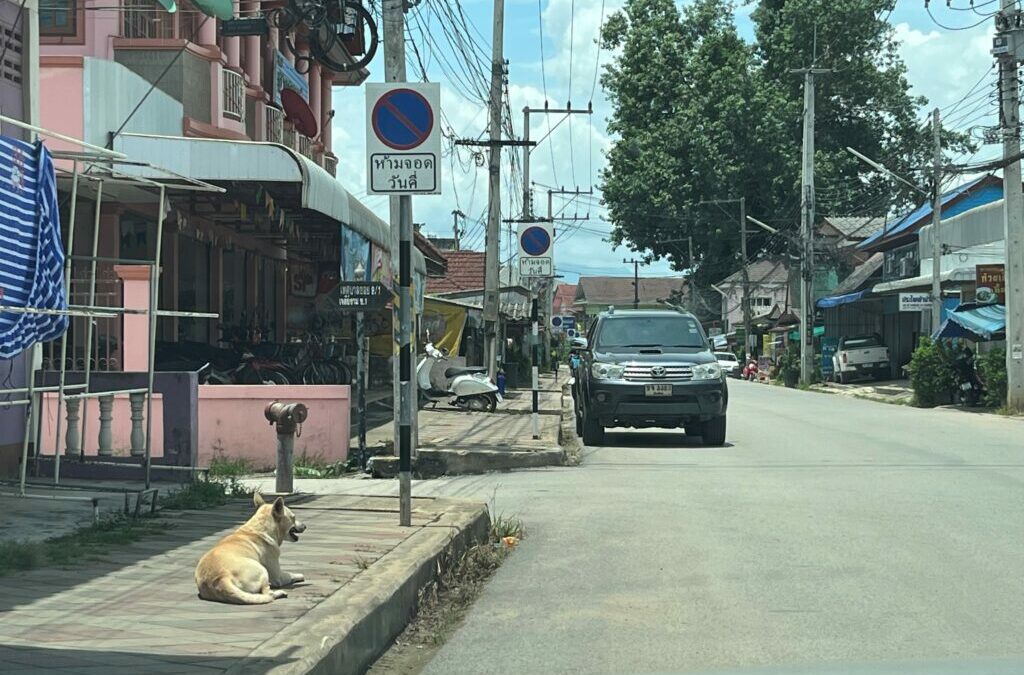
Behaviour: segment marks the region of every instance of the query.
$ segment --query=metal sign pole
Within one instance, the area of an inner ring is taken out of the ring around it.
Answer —
[[[533,439],[540,439],[539,414],[539,375],[540,351],[538,318],[538,300],[535,293],[531,300],[531,308],[532,330],[531,340],[532,344],[532,415]]]

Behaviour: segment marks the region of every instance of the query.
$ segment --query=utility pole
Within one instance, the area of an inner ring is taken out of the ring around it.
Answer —
[[[744,333],[747,355],[752,355],[756,346],[753,342],[750,294],[749,263],[747,248],[747,238],[745,196],[739,198],[740,212],[741,249],[742,267],[742,294]]]
[[[695,303],[693,277],[694,271],[693,236],[687,236],[688,246],[688,263],[690,270],[688,281],[689,310],[691,313],[695,313]]]
[[[1005,166],[1003,171],[1005,246],[1007,404],[1010,410],[1024,410],[1024,196],[1022,192],[1020,159]],[[1018,56],[1012,47],[1009,52],[998,56],[1001,99],[1001,120],[1004,160],[1017,157],[1020,151],[1019,87],[1017,77]],[[1002,0],[1000,13],[996,16],[996,37],[1009,37],[1011,46],[1024,36],[1015,19],[1021,15],[1016,0]]]
[[[399,455],[399,509],[401,526],[411,526],[411,465],[413,449],[412,407],[415,393],[412,389],[412,364],[411,339],[412,313],[410,288],[411,272],[412,207],[410,196],[392,196],[390,200],[392,240],[392,257],[397,250],[399,262],[399,295],[398,299],[399,355],[396,381],[398,385],[395,399],[398,403],[398,432],[396,436]],[[405,0],[384,0],[382,5],[385,59],[385,79],[389,82],[406,82],[405,47]]]
[[[460,251],[460,240],[461,232],[459,226],[459,218],[465,219],[466,215],[460,210],[457,209],[452,211],[453,219],[453,224],[454,246],[455,251]]]
[[[501,122],[502,85],[504,77],[503,40],[504,0],[494,0],[491,76],[489,110],[489,172],[488,215],[485,250],[485,283],[483,307],[488,375],[492,381],[496,381],[500,291],[499,283],[500,253],[500,196]]]
[[[812,362],[814,353],[813,346],[814,301],[813,294],[814,266],[813,231],[815,214],[814,171],[815,75],[829,73],[831,69],[811,68],[792,71],[804,75],[803,147],[802,158],[801,203],[801,234],[802,242],[800,295],[801,301],[801,320],[799,326],[800,352],[800,376],[802,382],[809,383],[813,369]]]
[[[940,111],[937,107],[933,111],[932,119],[933,133],[933,176],[932,259],[932,269],[931,292],[932,297],[931,310],[931,334],[935,334],[940,329],[942,305],[941,280],[941,238],[940,234],[941,212],[942,157]]]
[[[638,268],[641,261],[634,259],[627,259],[623,258],[623,264],[633,264],[634,268],[634,294],[633,309],[639,309],[639,289]]]

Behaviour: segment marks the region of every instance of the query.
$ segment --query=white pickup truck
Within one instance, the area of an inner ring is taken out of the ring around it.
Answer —
[[[862,377],[873,377],[877,379],[886,379],[890,372],[890,358],[889,351],[878,334],[868,335],[845,336],[840,339],[836,353],[833,357],[834,369],[834,380],[844,384],[855,378]]]

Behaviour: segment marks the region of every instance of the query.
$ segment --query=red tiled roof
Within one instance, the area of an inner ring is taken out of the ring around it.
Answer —
[[[447,272],[445,276],[436,278],[428,278],[427,287],[427,293],[446,293],[460,291],[484,289],[485,252],[476,251],[451,251],[444,254],[447,261]]]
[[[570,311],[575,299],[577,289],[577,285],[573,284],[560,284],[556,287],[553,299],[553,312],[555,315]]]

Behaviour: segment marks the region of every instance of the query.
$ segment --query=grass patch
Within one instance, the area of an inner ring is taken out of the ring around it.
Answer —
[[[293,475],[297,478],[334,478],[345,474],[352,470],[347,462],[327,462],[322,455],[309,456],[305,453],[293,460]]]
[[[251,497],[253,493],[252,489],[246,486],[233,477],[229,477],[225,480],[213,479],[201,479],[185,485],[180,489],[160,498],[160,507],[172,510],[201,510],[223,505],[233,498]]]
[[[245,458],[239,458],[227,457],[219,454],[211,460],[208,475],[212,478],[221,478],[238,477],[250,474],[254,472],[252,462]]]
[[[172,525],[149,518],[130,519],[123,516],[115,516],[95,524],[82,527],[71,533],[40,542],[16,541],[0,541],[0,576],[16,572],[51,566],[66,566],[78,564],[84,559],[98,559],[112,547],[132,543],[148,535],[161,532]]]

